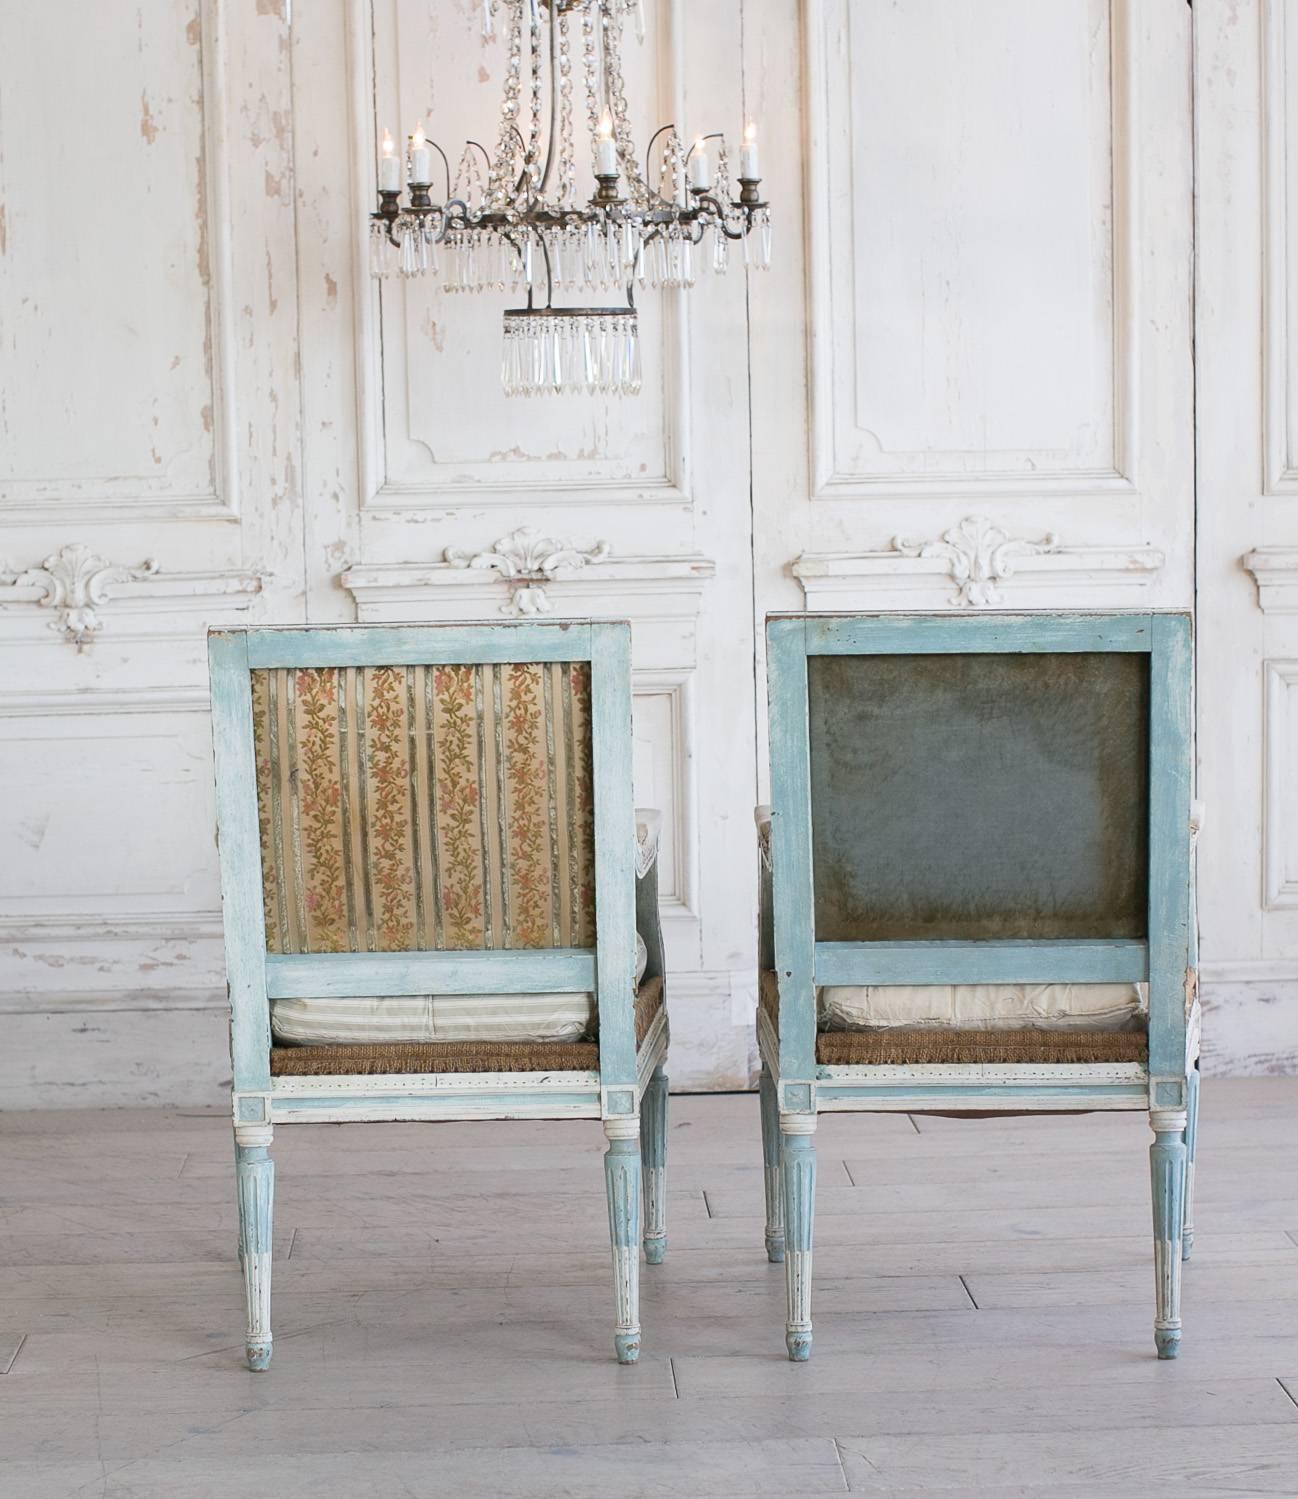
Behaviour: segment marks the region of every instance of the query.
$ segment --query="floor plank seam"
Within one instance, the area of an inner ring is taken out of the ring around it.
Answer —
[[[285,1258],[287,1260],[292,1258],[298,1232],[298,1228],[295,1226],[291,1233],[289,1245]]]
[[[20,1337],[8,1361],[0,1371],[0,1375],[8,1375],[16,1363],[18,1358],[27,1342],[29,1334],[23,1333]]]
[[[960,1274],[958,1278],[974,1310],[979,1310],[978,1304],[970,1288],[965,1274]]]
[[[673,1358],[668,1357],[668,1367],[672,1382],[673,1390],[675,1399],[680,1400],[680,1395],[676,1372]]]
[[[842,1445],[839,1439],[834,1437],[832,1441],[843,1484],[843,1491],[851,1493],[853,1489],[844,1461]],[[861,1454],[863,1460],[871,1470],[877,1472],[876,1466]]]
[[[1285,1384],[1284,1380],[1277,1377],[1277,1382],[1288,1399],[1298,1408],[1298,1396]]]
[[[715,1216],[712,1209],[706,1189],[703,1189],[701,1194],[708,1220],[712,1220]]]
[[[844,1158],[841,1163],[850,1184],[854,1189],[858,1185],[853,1175],[848,1161]]]

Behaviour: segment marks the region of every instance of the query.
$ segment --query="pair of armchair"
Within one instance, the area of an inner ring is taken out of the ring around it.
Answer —
[[[788,1357],[810,1356],[816,1118],[825,1109],[965,1113],[1150,1110],[1158,1356],[1176,1356],[1198,1097],[1190,821],[1190,631],[1183,615],[788,617],[767,621],[772,809],[762,817],[759,1041],[768,1256],[786,1266]],[[604,1125],[618,1361],[635,1362],[639,1349],[639,1264],[664,1258],[668,1025],[656,890],[654,816],[633,811],[629,625],[578,623],[280,629],[214,633],[210,651],[234,1080],[233,1111],[250,1366],[270,1363],[271,1142],[276,1124],[373,1120],[593,1118]]]

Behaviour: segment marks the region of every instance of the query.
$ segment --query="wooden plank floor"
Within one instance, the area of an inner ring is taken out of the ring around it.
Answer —
[[[644,1348],[638,1368],[614,1364],[600,1129],[594,1123],[282,1127],[276,1136],[275,1364],[265,1375],[244,1370],[230,1132],[224,1118],[144,1111],[0,1115],[0,1495],[36,1499],[223,1499],[661,1496],[820,1495],[1153,1496],[1298,1495],[1298,1078],[1205,1083],[1195,1257],[1185,1270],[1183,1357],[1173,1365],[1154,1359],[1146,1122],[1139,1115],[974,1122],[844,1115],[821,1118],[815,1355],[804,1367],[784,1359],[782,1270],[765,1262],[757,1097],[672,1099],[668,1263],[642,1271]]]

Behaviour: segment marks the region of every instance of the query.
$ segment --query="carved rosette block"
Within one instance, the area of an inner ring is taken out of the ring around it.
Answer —
[[[1151,1184],[1153,1213],[1156,1308],[1154,1327],[1156,1348],[1160,1359],[1177,1358],[1181,1337],[1180,1303],[1182,1270],[1182,1236],[1185,1206],[1184,1199],[1187,1154],[1184,1137],[1187,1115],[1186,1110],[1151,1110],[1150,1121],[1155,1137],[1151,1150]]]
[[[603,540],[583,551],[570,542],[544,536],[532,527],[523,526],[496,541],[491,548],[475,553],[452,547],[445,548],[444,561],[453,567],[494,571],[511,584],[510,598],[498,611],[505,615],[534,616],[550,612],[551,606],[544,585],[552,581],[561,571],[575,571],[608,558],[611,551],[609,543]]]
[[[785,1223],[786,1321],[786,1348],[791,1361],[804,1361],[809,1359],[812,1343],[811,1297],[812,1293],[813,1221],[816,1166],[814,1135],[815,1115],[783,1115],[780,1120],[782,1143],[781,1170]]]
[[[44,559],[40,566],[21,570],[0,566],[0,586],[19,589],[34,588],[39,589],[38,606],[58,610],[58,616],[48,627],[59,632],[81,653],[103,627],[98,612],[107,601],[109,588],[112,584],[143,580],[158,573],[158,563],[149,557],[135,567],[110,563],[87,546],[78,543],[65,546]]]
[[[640,1143],[636,1135],[611,1138],[605,1155],[605,1169],[613,1263],[616,1318],[614,1343],[618,1363],[635,1363],[639,1356],[641,1335],[639,1309],[640,1210],[642,1183]]]
[[[969,516],[934,540],[916,543],[900,536],[893,539],[892,547],[900,556],[944,560],[957,587],[951,599],[952,604],[967,607],[994,607],[1002,601],[999,583],[1013,574],[1017,558],[1049,554],[1059,549],[1058,537],[1050,533],[1038,543],[1014,537],[997,524],[982,516]]]
[[[269,1365],[273,1353],[270,1315],[274,1168],[265,1145],[237,1145],[237,1182],[240,1225],[241,1261],[247,1305],[247,1360],[251,1370],[265,1370]]]
[[[654,1266],[663,1263],[666,1247],[666,1212],[665,1179],[668,1102],[668,1080],[660,1064],[654,1071],[643,1095],[641,1149],[645,1224],[643,1244],[646,1262]]]

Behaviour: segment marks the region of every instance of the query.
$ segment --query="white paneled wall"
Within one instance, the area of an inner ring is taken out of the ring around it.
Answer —
[[[1298,524],[1298,365],[1291,210],[1298,190],[1298,0],[978,0],[646,0],[650,34],[628,68],[640,139],[669,118],[690,134],[758,118],[777,225],[775,269],[643,298],[646,392],[635,401],[507,401],[498,385],[500,299],[371,280],[361,255],[377,133],[427,119],[446,140],[493,139],[504,52],[481,39],[478,0],[204,0],[152,0],[89,10],[70,33],[62,6],[12,0],[0,12],[0,1028],[0,1100],[33,1103],[215,1100],[226,1064],[202,633],[216,621],[496,619],[517,604],[498,574],[456,565],[495,548],[527,548],[524,526],[583,555],[543,590],[554,614],[615,614],[634,621],[638,795],[665,811],[663,882],[673,1004],[673,1080],[687,1086],[745,1086],[752,1060],[755,871],[751,811],[764,779],[759,619],[774,608],[1198,607],[1207,1053],[1219,1069],[1298,1066]]]

